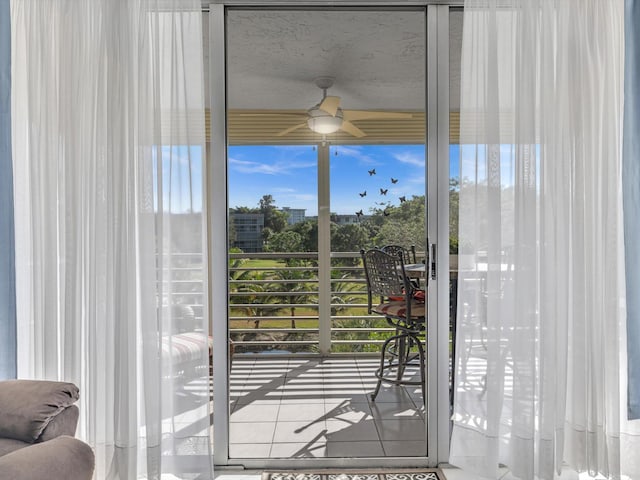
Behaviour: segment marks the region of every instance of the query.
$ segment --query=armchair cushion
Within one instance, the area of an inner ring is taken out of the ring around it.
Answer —
[[[0,438],[0,457],[19,449],[23,448],[30,445],[30,444],[18,440],[6,438]]]
[[[34,443],[54,417],[77,401],[79,396],[78,388],[73,383],[59,382],[47,382],[27,380],[9,380],[0,382],[0,437],[19,440],[29,443]]]
[[[0,457],[0,480],[91,480],[93,475],[95,460],[93,450],[85,443],[70,436],[61,436],[46,442],[27,446]]]

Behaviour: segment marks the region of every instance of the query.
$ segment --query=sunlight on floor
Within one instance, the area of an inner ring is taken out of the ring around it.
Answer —
[[[375,357],[361,358],[319,359],[281,358],[238,359],[234,361],[230,377],[230,397],[232,402],[230,420],[230,458],[276,458],[426,456],[426,443],[424,408],[420,388],[407,388],[384,384],[375,402],[369,398],[376,385],[375,371],[380,361]],[[416,375],[417,372],[408,371],[407,375]]]

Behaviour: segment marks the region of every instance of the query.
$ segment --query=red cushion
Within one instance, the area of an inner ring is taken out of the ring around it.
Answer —
[[[423,290],[416,290],[414,293],[413,297],[415,301],[421,302],[425,302],[426,296],[425,291]],[[390,296],[388,297],[390,301],[404,301],[406,297],[402,296]]]
[[[376,313],[387,316],[406,318],[406,303],[403,301],[389,301],[391,302],[382,303],[372,309]],[[424,302],[411,301],[411,319],[417,319],[424,318],[426,314],[426,306]]]

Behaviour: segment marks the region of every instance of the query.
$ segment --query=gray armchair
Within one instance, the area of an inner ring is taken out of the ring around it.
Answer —
[[[27,380],[9,380],[0,382],[0,480],[34,480],[38,479],[65,480],[91,480],[95,463],[93,450],[85,443],[73,437],[77,425],[79,410],[75,404],[79,395],[78,388],[71,383]]]

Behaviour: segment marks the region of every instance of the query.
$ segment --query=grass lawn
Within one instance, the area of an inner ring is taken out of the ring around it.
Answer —
[[[261,328],[291,328],[291,320],[287,319],[281,320],[260,320],[259,324]],[[230,323],[230,330],[252,328],[254,327],[254,320],[232,320]],[[296,328],[318,328],[318,320],[299,320],[295,319]]]
[[[245,262],[241,267],[254,268],[264,268],[266,269],[278,267],[285,267],[286,265],[283,260],[263,259],[250,259]]]

